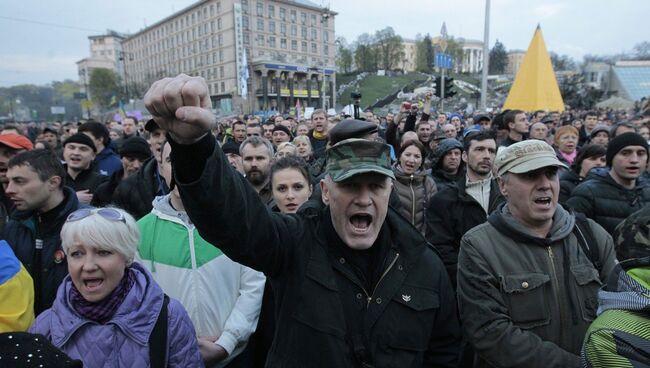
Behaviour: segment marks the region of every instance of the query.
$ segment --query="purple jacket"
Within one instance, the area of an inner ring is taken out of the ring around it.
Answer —
[[[66,277],[58,289],[56,298],[52,307],[39,315],[30,328],[30,332],[43,334],[58,348],[62,350],[72,358],[82,360],[86,367],[150,367],[148,340],[161,309],[163,301],[163,291],[155,282],[149,273],[136,262],[132,267],[136,275],[136,282],[111,320],[103,325],[84,319],[70,305],[68,296],[72,283],[70,276]],[[167,367],[204,367],[198,348],[195,331],[191,321],[185,310],[179,302],[170,298],[168,309]]]

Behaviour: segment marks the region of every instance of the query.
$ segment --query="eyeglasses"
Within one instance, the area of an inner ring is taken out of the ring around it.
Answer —
[[[126,220],[123,214],[119,211],[113,208],[104,208],[96,209],[88,208],[84,208],[75,211],[70,214],[67,218],[66,222],[72,222],[81,220],[94,214],[98,214],[105,219],[111,221],[116,221],[126,223]]]

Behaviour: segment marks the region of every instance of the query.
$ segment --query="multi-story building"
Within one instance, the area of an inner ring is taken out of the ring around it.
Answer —
[[[516,76],[517,73],[523,62],[526,52],[522,50],[513,50],[508,52],[507,56],[508,60],[506,68],[506,74]]]
[[[126,38],[122,44],[125,56],[125,69],[128,73],[127,82],[144,88],[160,77],[183,73],[206,78],[213,105],[221,114],[266,110],[288,111],[300,98],[302,106],[322,107],[335,106],[335,36],[334,19],[336,13],[305,0],[201,0]]]
[[[109,30],[105,35],[97,35],[88,37],[90,44],[90,56],[81,60],[76,62],[78,70],[80,85],[82,85],[82,92],[88,93],[86,90],[93,69],[102,68],[109,69],[115,71],[118,75],[122,76],[122,70],[120,61],[121,55],[121,42],[126,36],[117,32]]]
[[[462,61],[460,67],[460,72],[464,73],[468,73],[472,74],[481,72],[483,67],[483,45],[484,45],[483,41],[460,38],[459,37],[458,42],[461,43],[463,52]]]
[[[403,58],[399,65],[399,68],[406,72],[412,72],[416,71],[417,67],[416,63],[417,57],[417,44],[415,40],[407,39],[403,39],[402,43],[403,47]]]

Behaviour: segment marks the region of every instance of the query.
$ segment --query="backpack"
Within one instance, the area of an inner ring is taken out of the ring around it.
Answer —
[[[165,368],[167,355],[167,343],[168,321],[168,310],[169,298],[165,293],[164,295],[163,304],[159,315],[149,338],[149,348],[150,368]]]

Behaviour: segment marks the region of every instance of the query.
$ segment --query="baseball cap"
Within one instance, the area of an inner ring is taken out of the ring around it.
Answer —
[[[149,119],[145,124],[144,129],[145,127],[145,130],[151,133],[158,129],[161,129],[154,119]]]
[[[389,177],[395,179],[390,163],[390,150],[389,146],[381,142],[371,141],[363,139],[352,138],[344,140],[329,148],[327,152],[326,170],[334,182],[340,182],[353,176],[365,173],[378,173]]]
[[[352,138],[363,138],[367,135],[378,132],[378,126],[374,123],[352,119],[347,119],[340,122],[328,132],[329,144],[334,145],[344,140]]]
[[[507,172],[520,174],[536,170],[545,167],[552,166],[568,168],[566,165],[559,161],[554,150],[548,143],[538,140],[525,140],[500,149],[495,160],[495,166],[497,170],[497,175],[500,176]]]
[[[0,135],[0,144],[7,146],[13,149],[22,150],[22,149],[29,150],[33,150],[33,145],[31,141],[26,137],[22,135],[14,134],[7,134],[3,135]]]

